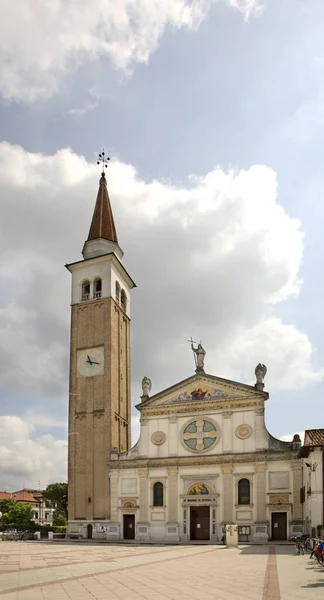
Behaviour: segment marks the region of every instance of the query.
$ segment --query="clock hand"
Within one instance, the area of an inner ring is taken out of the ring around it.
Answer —
[[[88,354],[87,357],[87,359],[89,360],[85,361],[91,365],[93,364],[93,363],[90,358]]]
[[[96,364],[99,365],[100,363],[96,361],[92,360],[92,364]]]

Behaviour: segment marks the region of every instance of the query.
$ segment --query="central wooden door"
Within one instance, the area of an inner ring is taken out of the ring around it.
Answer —
[[[190,540],[210,540],[210,507],[206,506],[201,506],[199,507],[190,507]]]
[[[283,540],[287,539],[287,512],[272,512],[272,527],[271,538],[276,541]]]
[[[124,539],[135,539],[135,515],[133,514],[126,514],[124,515],[123,516],[123,535]]]

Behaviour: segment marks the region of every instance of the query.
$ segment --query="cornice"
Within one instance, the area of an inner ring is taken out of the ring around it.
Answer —
[[[234,398],[218,400],[215,399],[210,401],[195,401],[176,404],[176,403],[161,405],[155,405],[143,407],[136,407],[140,410],[142,417],[159,416],[163,415],[190,414],[219,411],[226,410],[232,410],[250,407],[254,409],[258,407],[263,408],[263,404],[264,400],[262,398],[258,399],[246,398]]]
[[[291,452],[272,452],[270,451],[262,454],[256,453],[251,453],[239,455],[218,455],[183,457],[168,457],[159,459],[155,458],[150,459],[144,458],[138,458],[120,461],[108,461],[109,468],[115,470],[140,469],[147,469],[160,468],[202,466],[233,466],[248,463],[257,466],[270,462],[279,461],[294,461],[297,457],[297,453]]]

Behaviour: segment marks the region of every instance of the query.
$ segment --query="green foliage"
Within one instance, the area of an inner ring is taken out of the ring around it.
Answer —
[[[68,513],[68,505],[67,507],[68,499],[68,483],[52,483],[54,484],[49,484],[43,492],[43,498],[50,503],[51,507],[57,510],[59,514],[63,514],[67,521]]]
[[[23,524],[27,525],[33,521],[34,513],[33,508],[29,505],[23,502],[13,502],[8,508],[7,512],[3,513],[1,520],[1,524],[8,525],[13,523],[18,524]]]
[[[65,533],[66,531],[66,527],[64,526],[44,525],[40,525],[42,526],[37,526],[37,530],[41,532],[41,537],[47,537],[48,532]]]
[[[67,521],[65,514],[61,512],[57,509],[55,509],[53,515],[53,525],[57,526],[61,526],[66,527]]]
[[[0,502],[0,512],[2,512],[2,514],[7,513],[14,503],[15,502],[11,499],[1,499]]]

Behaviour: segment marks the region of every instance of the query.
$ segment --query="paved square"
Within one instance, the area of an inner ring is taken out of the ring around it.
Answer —
[[[121,545],[65,542],[0,542],[0,600],[104,600],[181,600],[210,598],[216,600],[318,600],[324,593],[324,570],[306,556],[295,556],[294,546],[241,546],[237,549],[227,549],[221,546],[151,546]]]

